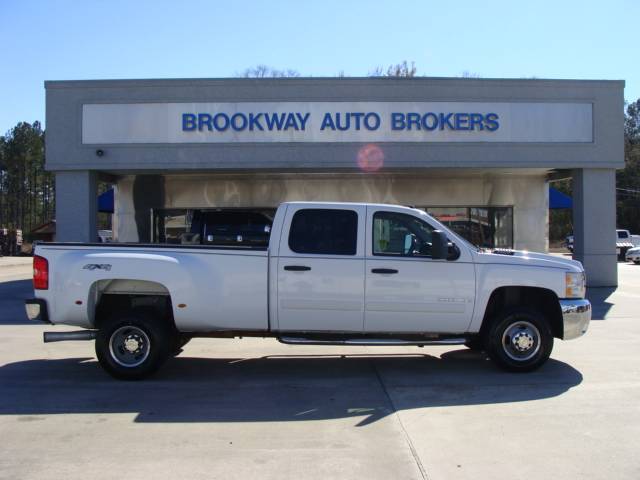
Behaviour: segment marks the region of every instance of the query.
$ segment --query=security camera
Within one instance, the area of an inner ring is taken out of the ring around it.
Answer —
[[[97,151],[95,152],[98,157],[102,157],[104,155],[104,151],[101,149],[97,149],[99,150],[95,150]]]

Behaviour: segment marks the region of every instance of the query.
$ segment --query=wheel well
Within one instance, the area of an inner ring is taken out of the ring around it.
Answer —
[[[171,299],[169,295],[150,295],[128,294],[102,294],[97,304],[95,315],[94,327],[99,329],[104,322],[115,312],[121,311],[123,312],[135,309],[143,309],[152,312],[155,317],[168,322],[175,328]]]
[[[558,338],[562,338],[563,334],[563,321],[558,296],[552,291],[547,289],[536,287],[532,287],[511,286],[509,287],[502,287],[493,291],[487,305],[481,328],[481,334],[484,334],[500,313],[508,309],[516,307],[525,307],[533,309],[543,314],[550,324],[554,337]]]

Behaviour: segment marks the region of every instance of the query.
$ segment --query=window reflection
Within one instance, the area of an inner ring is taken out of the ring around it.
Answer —
[[[230,208],[228,209],[157,209],[152,212],[152,243],[158,243],[192,245],[216,245],[221,246],[234,245],[267,247],[275,210],[271,208],[244,209],[240,208]]]
[[[153,225],[151,243],[157,243],[180,244],[183,236],[190,231],[193,215],[193,211],[188,209],[159,209],[152,212]]]
[[[459,235],[475,245],[487,248],[513,248],[513,207],[423,207],[424,210]]]

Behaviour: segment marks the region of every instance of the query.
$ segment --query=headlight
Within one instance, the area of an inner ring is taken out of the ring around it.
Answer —
[[[586,277],[584,272],[565,272],[565,298],[584,298],[586,291]]]

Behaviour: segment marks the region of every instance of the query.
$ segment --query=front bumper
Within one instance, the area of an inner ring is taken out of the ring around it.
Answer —
[[[25,306],[26,314],[29,320],[36,321],[40,321],[46,323],[51,323],[49,319],[47,305],[45,300],[41,299],[26,299],[25,302]]]
[[[577,338],[581,336],[587,331],[592,313],[592,308],[590,302],[586,299],[564,299],[560,301],[563,320],[563,340],[568,340]]]
[[[640,261],[640,252],[635,252],[629,253],[631,252],[627,251],[626,256],[626,261],[632,261],[637,262],[635,261]]]

